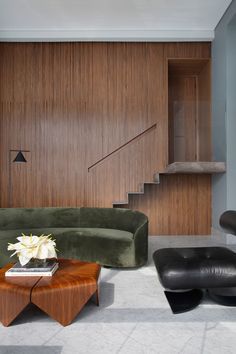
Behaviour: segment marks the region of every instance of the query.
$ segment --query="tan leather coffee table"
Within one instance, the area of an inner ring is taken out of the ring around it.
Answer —
[[[59,268],[52,277],[43,277],[39,276],[35,277],[28,276],[22,277],[5,277],[5,273],[13,264],[9,264],[0,270],[0,320],[4,326],[8,326],[23,310],[29,303],[33,303],[50,316],[64,326],[69,325],[83,307],[94,294],[97,306],[99,305],[98,286],[98,279],[100,272],[101,266],[95,263],[82,262],[77,260],[59,259]]]

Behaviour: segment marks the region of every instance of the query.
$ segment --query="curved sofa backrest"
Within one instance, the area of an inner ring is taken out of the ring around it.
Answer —
[[[142,225],[148,221],[147,216],[140,212],[122,208],[98,208],[80,207],[80,227],[89,227],[104,228],[117,229],[127,231],[134,233],[138,227]]]
[[[4,208],[0,209],[0,229],[5,230],[26,228],[28,229],[32,228],[65,227],[79,227],[80,212],[80,208],[58,208],[50,207],[48,208]]]
[[[117,229],[127,231],[134,233],[138,227],[144,224],[149,219],[142,213],[137,211],[133,211],[129,209],[111,208],[94,208],[90,207],[72,208],[63,208],[50,207],[46,208],[0,208],[0,230],[21,229],[25,228],[29,229],[34,228],[67,227],[88,227]]]

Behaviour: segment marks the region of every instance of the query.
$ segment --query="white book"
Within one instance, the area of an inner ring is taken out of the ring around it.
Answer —
[[[15,263],[11,268],[12,273],[13,272],[38,271],[38,270],[43,271],[51,271],[54,267],[57,262],[55,259],[48,259],[43,262],[35,262],[35,260],[31,260],[25,265],[21,265],[20,262]]]
[[[52,276],[58,268],[58,266],[59,266],[57,262],[55,262],[54,266],[49,269],[47,268],[39,268],[41,267],[33,268],[20,268],[14,267],[14,266],[7,271],[5,272],[5,276],[8,277],[28,276]]]

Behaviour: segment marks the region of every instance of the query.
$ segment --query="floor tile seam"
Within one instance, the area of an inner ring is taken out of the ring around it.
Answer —
[[[206,322],[204,328],[204,330],[202,338],[202,342],[200,350],[200,354],[203,354],[204,352],[205,343],[206,339],[207,329],[208,322]]]
[[[192,336],[186,340],[186,341],[178,352],[177,354],[182,354],[184,350],[188,344],[194,337],[194,335]]]
[[[122,349],[127,341],[128,341],[128,338],[129,340],[131,336],[134,331],[137,327],[138,323],[136,323],[133,328],[132,328],[130,332],[126,337],[123,342],[120,346],[116,352],[116,354],[119,354]]]
[[[42,346],[44,346],[49,343],[52,339],[62,331],[64,330],[64,327],[63,327],[61,328],[60,328],[49,338],[42,343]]]

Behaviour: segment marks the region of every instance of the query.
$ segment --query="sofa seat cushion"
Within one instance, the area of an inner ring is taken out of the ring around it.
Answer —
[[[31,233],[39,236],[44,233],[46,235],[51,234],[53,239],[55,239],[58,251],[58,257],[65,258],[77,258],[81,260],[85,260],[89,259],[95,262],[99,259],[101,263],[109,265],[113,262],[117,267],[126,264],[130,264],[130,252],[133,247],[133,234],[129,232],[115,229],[95,228],[73,228],[41,228],[8,230],[0,231],[0,252],[1,266],[2,266],[12,260],[16,260],[16,258],[10,258],[11,253],[9,250],[9,257],[5,255],[7,254],[6,250],[9,242],[13,243],[17,242],[16,237],[20,236],[22,232],[27,235]],[[103,259],[101,261],[101,254],[103,255]]]

